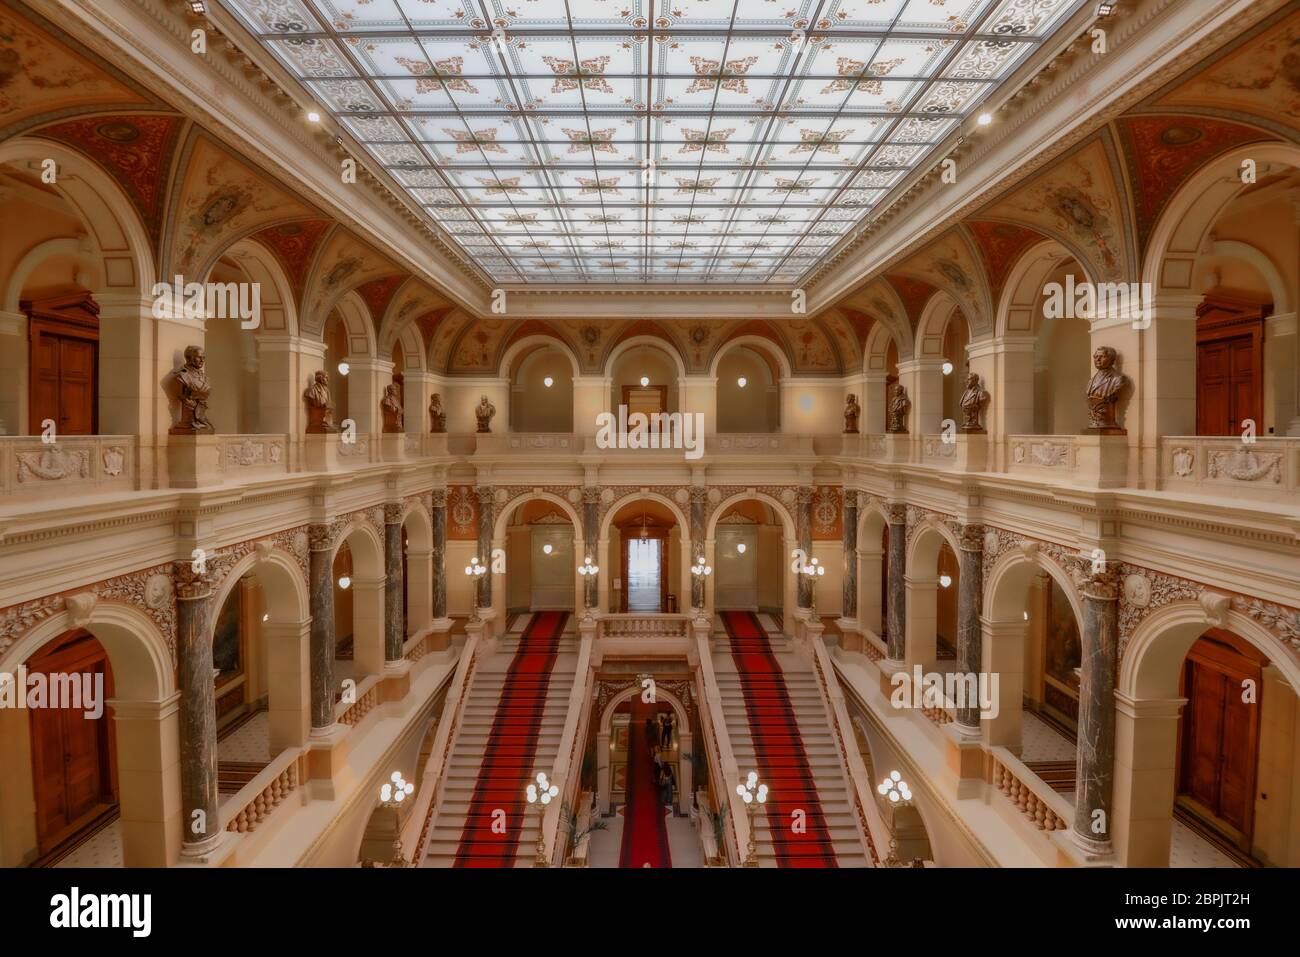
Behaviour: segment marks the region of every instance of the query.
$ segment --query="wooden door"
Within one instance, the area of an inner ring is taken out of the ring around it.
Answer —
[[[1182,745],[1179,763],[1180,802],[1249,852],[1251,845],[1259,732],[1258,719],[1263,659],[1247,644],[1229,633],[1213,630],[1199,640],[1186,658],[1182,694],[1189,700],[1182,717]],[[1253,682],[1254,700],[1244,700],[1246,683]]]
[[[1197,334],[1197,434],[1202,435],[1241,435],[1245,419],[1253,420],[1259,432],[1263,433],[1263,319],[1271,309],[1268,305],[1216,296],[1207,298],[1198,309]]]
[[[29,710],[37,833],[39,853],[46,854],[116,801],[113,762],[113,745],[107,711],[97,719],[85,717],[86,708],[45,708]],[[27,662],[27,673],[103,675],[104,699],[112,694],[111,674],[105,652],[98,642],[85,631],[72,631],[52,648]]]
[[[667,411],[667,385],[651,385],[643,387],[639,385],[623,385],[622,390],[622,402],[627,407],[629,420],[633,414],[640,412],[647,416]]]
[[[21,306],[29,319],[30,382],[29,387],[29,433],[36,436],[43,432],[42,423],[47,419],[55,421],[58,435],[91,435],[97,432],[98,307],[86,293],[51,299],[21,302]]]

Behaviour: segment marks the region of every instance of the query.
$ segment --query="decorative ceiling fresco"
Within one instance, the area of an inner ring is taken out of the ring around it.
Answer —
[[[1091,0],[796,0],[781,6],[749,0],[536,0],[515,4],[494,0],[221,0],[427,213],[495,283],[796,283],[899,182],[925,159],[1064,19]]]
[[[310,219],[274,225],[257,232],[251,238],[270,249],[284,269],[293,289],[296,298],[300,303],[306,282],[315,254],[332,223],[323,219]]]
[[[165,199],[164,193],[180,132],[185,122],[180,116],[164,114],[129,114],[81,118],[41,128],[36,135],[56,140],[95,158],[121,186],[145,225],[155,246],[159,243]]]
[[[1109,145],[1109,137],[1100,132],[1069,155],[1057,161],[1046,172],[1000,201],[981,211],[980,215],[1018,221],[1061,241],[1086,266],[1093,281],[1120,282],[1135,274],[1132,255],[1124,236],[1133,234],[1124,224],[1128,206],[1116,172],[1116,159]]]
[[[35,117],[59,114],[102,112],[111,107],[139,107],[152,105],[151,100],[61,43],[31,20],[19,17],[14,11],[0,6],[0,138],[23,128]]]
[[[992,311],[988,293],[975,253],[960,229],[952,229],[908,259],[899,269],[911,274],[908,278],[920,277],[926,284],[945,291],[961,306],[964,314],[971,319],[971,336],[979,336],[989,331]],[[909,313],[921,291],[911,291],[903,298],[909,305]]]
[[[268,179],[255,172],[203,133],[192,137],[183,152],[181,161],[184,172],[177,186],[177,198],[172,202],[170,241],[164,244],[162,275],[203,276],[227,245],[235,240],[275,221],[308,216],[311,211]]]
[[[332,231],[321,248],[312,270],[301,313],[305,330],[317,333],[324,327],[324,322],[330,311],[344,295],[373,279],[389,277],[399,272],[397,267],[345,229],[339,228]],[[372,314],[371,319],[376,331],[381,317]]]
[[[978,220],[968,220],[963,225],[972,237],[980,253],[990,288],[991,300],[996,305],[999,301],[1007,278],[1016,261],[1034,244],[1043,240],[1044,236],[1028,228],[1012,223]]]
[[[1201,117],[1146,115],[1121,118],[1117,123],[1123,144],[1134,195],[1134,209],[1139,238],[1140,248],[1144,249],[1161,209],[1183,183],[1206,162],[1235,147],[1271,138],[1265,132],[1236,124]]]

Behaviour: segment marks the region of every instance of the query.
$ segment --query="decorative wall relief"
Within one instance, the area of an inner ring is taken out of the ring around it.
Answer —
[[[1193,474],[1195,461],[1195,450],[1185,447],[1179,447],[1172,452],[1172,465],[1174,474],[1179,477],[1188,477]]]
[[[1240,481],[1252,482],[1267,478],[1271,479],[1274,483],[1280,483],[1282,454],[1263,452],[1243,448],[1227,451],[1211,451],[1208,457],[1207,472],[1208,478],[1224,478]]]
[[[90,471],[89,449],[67,449],[54,445],[39,451],[18,452],[16,456],[16,480],[21,483],[37,480],[44,481],[56,481],[66,479],[84,479],[89,477]]]
[[[103,450],[101,459],[103,474],[109,477],[116,477],[121,474],[125,465],[125,450],[120,447],[110,447]]]

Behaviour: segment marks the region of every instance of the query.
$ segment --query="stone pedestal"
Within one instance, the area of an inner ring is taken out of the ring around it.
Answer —
[[[209,434],[191,435],[173,435],[167,436],[167,454],[169,487],[174,488],[192,489],[219,484],[221,479],[218,467],[219,453],[217,436]]]
[[[958,725],[950,723],[942,727],[941,732],[943,736],[946,762],[948,770],[957,780],[957,795],[958,799],[977,796],[984,787],[984,747],[978,737],[972,738]]]
[[[1076,438],[1077,459],[1076,480],[1078,484],[1101,488],[1124,488],[1128,483],[1129,449],[1128,436],[1120,435],[1087,433]]]
[[[883,436],[884,444],[884,460],[892,462],[909,462],[911,458],[912,441],[910,435],[906,433],[887,433]]]
[[[406,435],[401,432],[385,432],[380,436],[382,460],[386,462],[398,462],[406,459]]]
[[[339,441],[338,433],[309,434],[302,436],[303,466],[306,471],[328,471],[336,469],[340,463],[337,448]]]
[[[969,472],[981,472],[989,470],[989,438],[986,432],[957,433],[954,466],[954,470]]]

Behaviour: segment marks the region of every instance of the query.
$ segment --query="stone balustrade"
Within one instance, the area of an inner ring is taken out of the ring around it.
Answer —
[[[1055,475],[1066,479],[1075,472],[1079,465],[1077,435],[1011,435],[1006,438],[1008,471],[1012,474],[1022,474],[1040,476]]]
[[[1006,749],[998,747],[989,752],[989,782],[999,791],[1040,831],[1066,830],[1072,811],[1067,801],[1044,783]]]
[[[684,638],[688,636],[690,616],[683,614],[617,614],[602,616],[599,623],[599,638],[669,637],[674,638]]]
[[[251,781],[224,803],[221,809],[221,817],[225,819],[224,830],[241,834],[255,831],[299,786],[305,779],[306,752],[301,749],[289,749],[276,758]]]
[[[356,726],[379,702],[379,679],[374,676],[368,676],[359,683],[356,688],[355,701],[350,702],[340,701],[336,707],[336,719],[338,723],[350,726]]]
[[[137,438],[133,436],[103,435],[99,436],[62,436],[54,443],[45,443],[40,436],[0,436],[0,495],[35,499],[133,491],[137,488]]]

